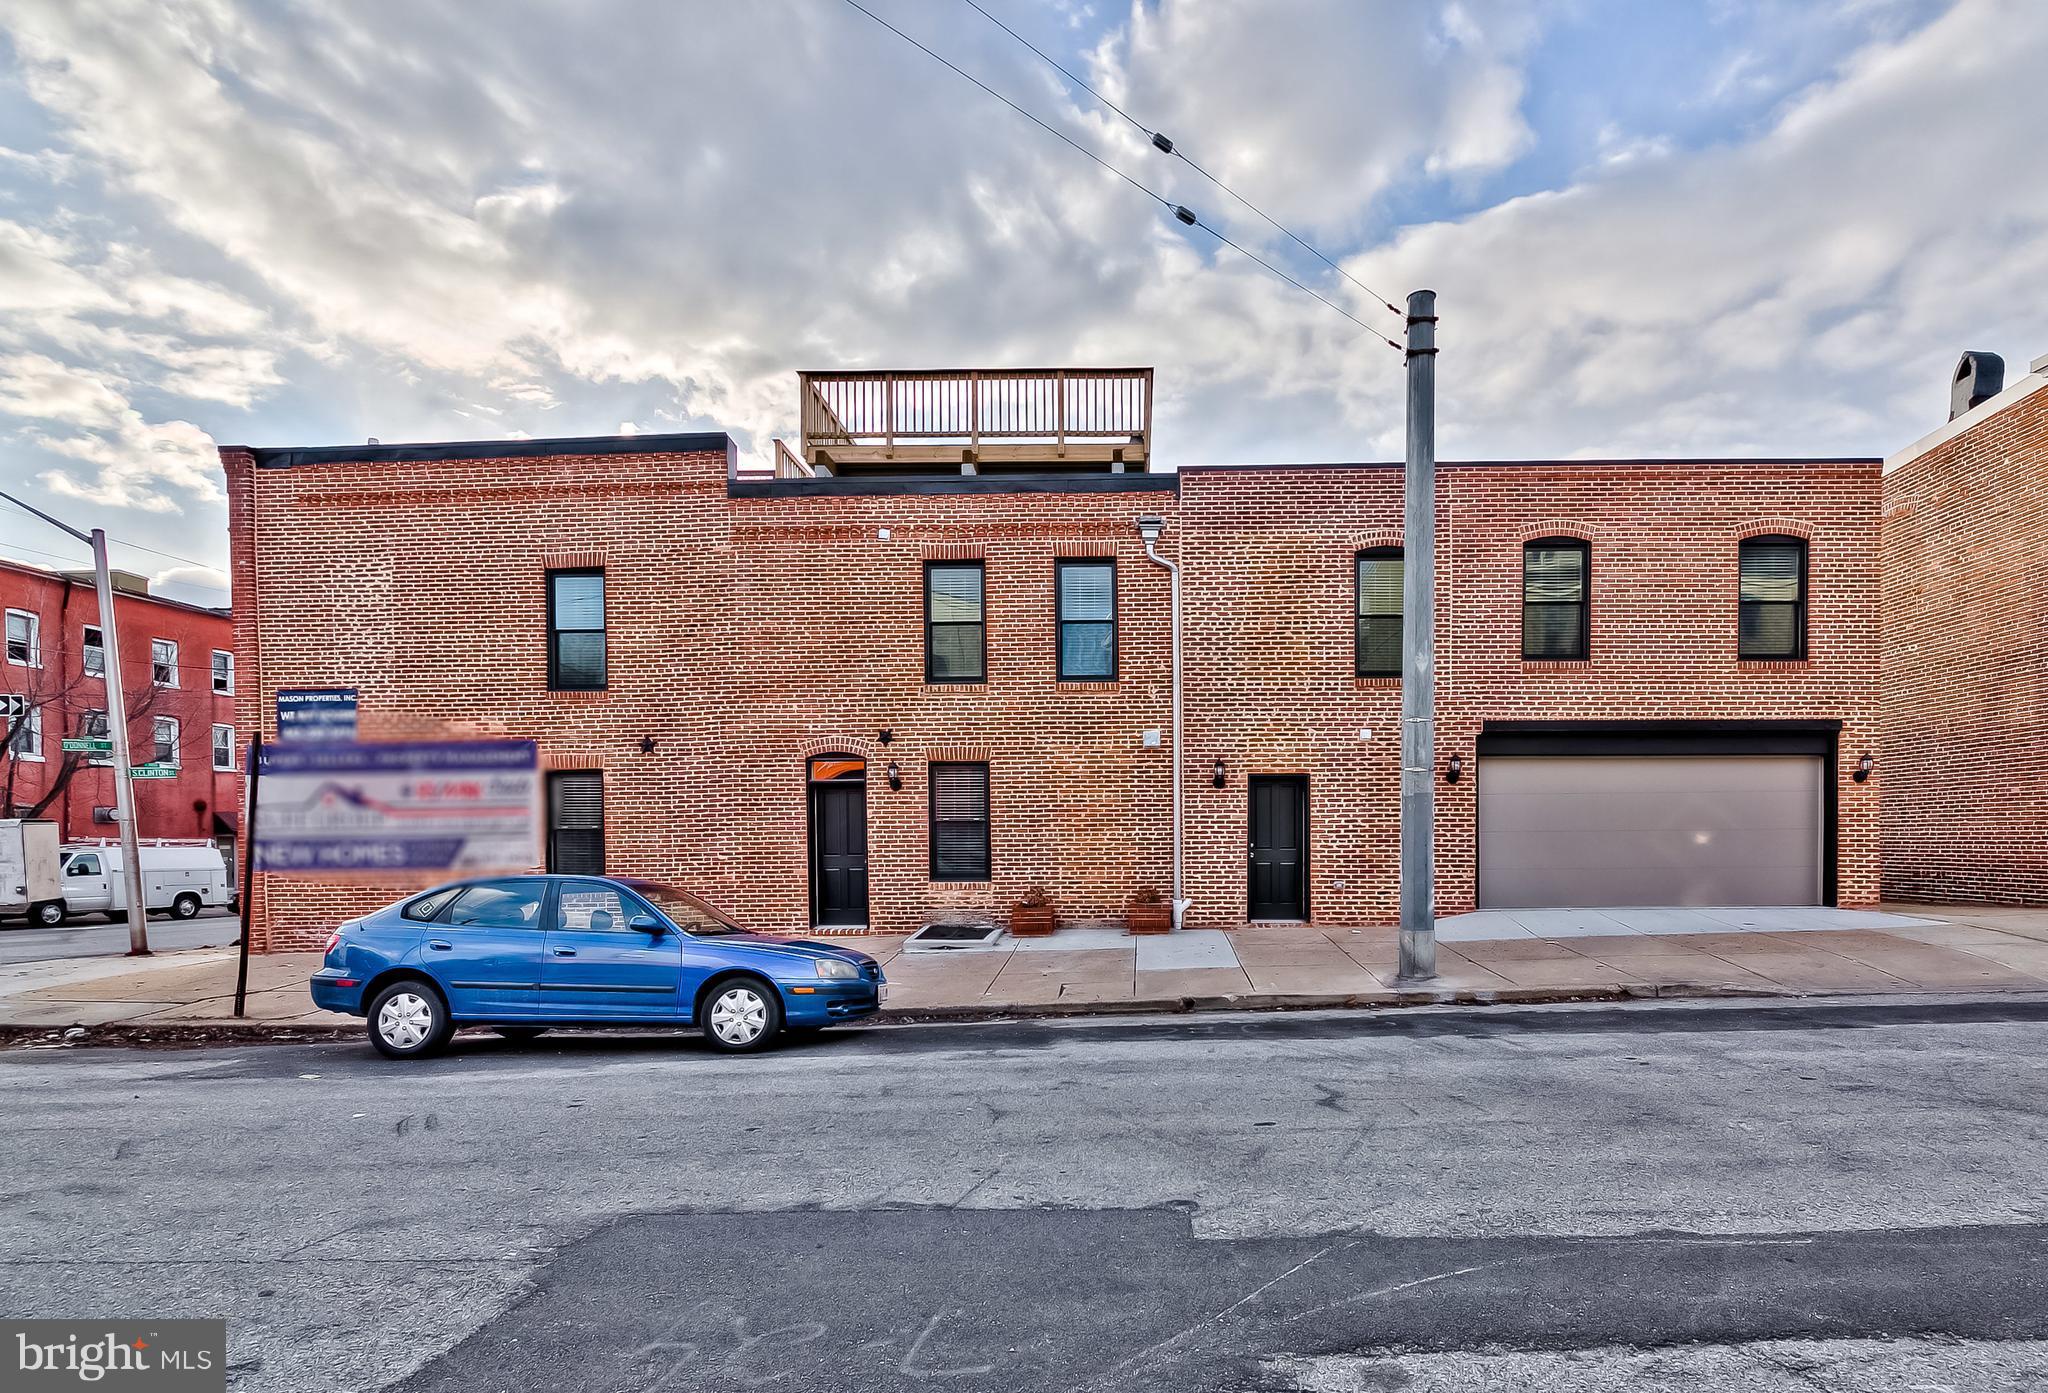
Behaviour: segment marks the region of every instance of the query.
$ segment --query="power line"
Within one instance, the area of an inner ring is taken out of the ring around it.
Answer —
[[[1335,303],[1237,243],[1223,233],[1203,222],[1192,210],[1172,202],[1007,97],[855,0],[844,0],[850,6],[928,56],[1167,209],[1183,224],[1201,229],[1292,286],[1309,295],[1385,344],[1401,352],[1401,345]]]
[[[1180,150],[1170,138],[1139,121],[986,9],[975,0],[962,1],[1102,104],[1144,134],[1153,145],[1164,153],[1182,160],[1193,170],[1335,271],[1394,314],[1404,316],[1404,312],[1385,296],[1366,285],[1343,267],[1212,174]]]

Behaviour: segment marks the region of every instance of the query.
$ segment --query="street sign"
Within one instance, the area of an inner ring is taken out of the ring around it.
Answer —
[[[255,870],[273,873],[485,872],[528,870],[539,865],[540,773],[536,742],[528,740],[367,743],[307,740],[260,746],[260,801],[253,815]]]
[[[178,776],[178,766],[167,763],[149,763],[130,767],[130,777],[136,779],[170,779]]]
[[[64,738],[61,742],[62,751],[71,752],[111,753],[113,746],[111,739],[103,738]]]
[[[353,742],[357,736],[358,691],[351,688],[327,689],[282,689],[275,694],[278,737],[281,742]]]

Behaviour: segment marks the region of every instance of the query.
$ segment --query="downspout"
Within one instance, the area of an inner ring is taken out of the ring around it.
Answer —
[[[1155,547],[1164,527],[1164,519],[1152,514],[1137,519],[1147,559],[1168,571],[1170,578],[1171,610],[1173,856],[1172,927],[1177,931],[1183,927],[1185,913],[1191,902],[1184,894],[1184,805],[1183,704],[1181,618],[1181,572],[1177,563],[1160,555]]]

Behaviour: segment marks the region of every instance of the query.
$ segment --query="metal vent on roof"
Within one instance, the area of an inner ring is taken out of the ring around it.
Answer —
[[[2004,389],[2004,362],[1998,354],[1980,351],[1967,351],[1962,354],[1952,377],[1949,419],[1954,420],[1981,403],[1995,397]]]

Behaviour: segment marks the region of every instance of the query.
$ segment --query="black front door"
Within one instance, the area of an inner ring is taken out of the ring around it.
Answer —
[[[1250,845],[1249,918],[1256,920],[1303,920],[1307,919],[1306,883],[1307,856],[1306,779],[1300,776],[1252,776],[1249,785],[1251,808]]]
[[[864,925],[867,921],[867,859],[865,833],[865,783],[858,781],[810,784],[810,833],[811,837],[814,923],[821,926]]]

